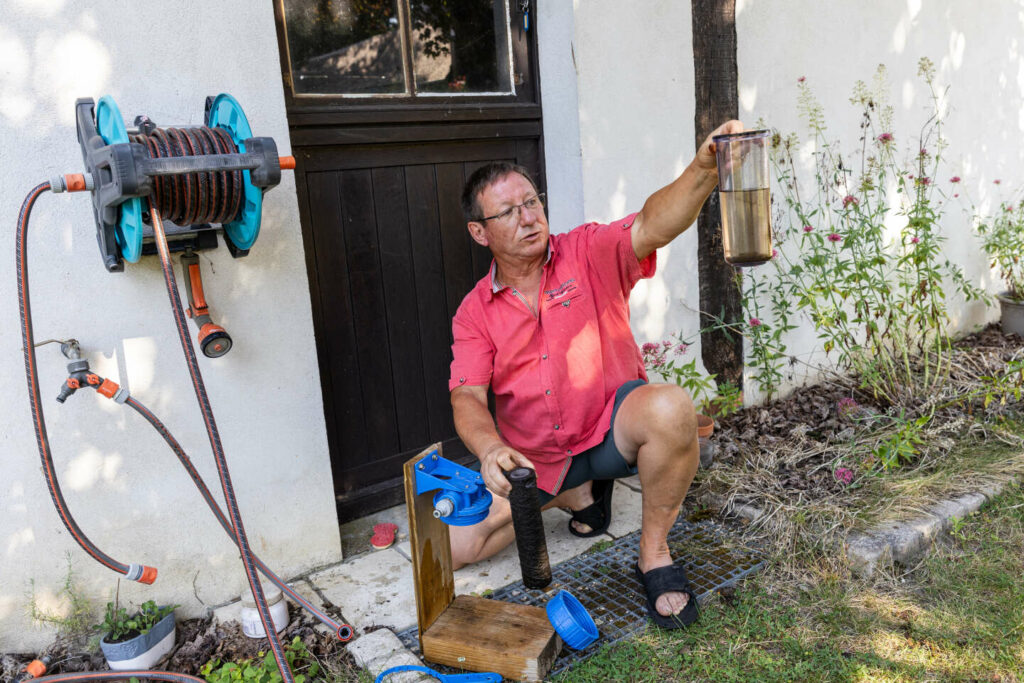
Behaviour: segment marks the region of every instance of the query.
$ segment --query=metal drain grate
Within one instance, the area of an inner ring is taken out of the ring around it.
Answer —
[[[577,597],[593,618],[600,632],[598,640],[583,650],[574,651],[564,646],[549,674],[554,675],[592,656],[603,645],[617,642],[643,629],[648,622],[643,589],[635,574],[636,550],[640,532],[636,531],[615,541],[612,545],[599,551],[591,551],[565,561],[552,568],[553,582],[544,590],[526,589],[520,581],[494,591],[492,599],[542,607],[562,588]],[[762,561],[755,553],[723,548],[723,541],[729,534],[727,529],[713,520],[687,521],[680,518],[669,533],[668,543],[673,556],[682,560],[699,600],[703,600],[721,587],[732,584],[761,567]],[[416,626],[397,634],[405,646],[420,656]],[[445,673],[458,673],[456,669],[431,665]]]

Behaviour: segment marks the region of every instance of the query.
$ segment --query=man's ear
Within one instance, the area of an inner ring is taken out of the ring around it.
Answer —
[[[476,221],[469,221],[467,225],[468,230],[473,240],[482,246],[488,247],[489,243],[483,223]]]

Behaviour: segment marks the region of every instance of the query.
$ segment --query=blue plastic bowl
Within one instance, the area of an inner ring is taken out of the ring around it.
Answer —
[[[546,612],[549,620],[556,631],[567,645],[576,650],[581,650],[595,641],[598,636],[597,626],[587,611],[573,595],[567,591],[561,590],[546,604]]]

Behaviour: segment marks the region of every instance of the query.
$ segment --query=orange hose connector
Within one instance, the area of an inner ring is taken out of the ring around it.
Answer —
[[[280,156],[279,159],[279,165],[282,170],[294,170],[296,167],[296,161],[294,156]]]

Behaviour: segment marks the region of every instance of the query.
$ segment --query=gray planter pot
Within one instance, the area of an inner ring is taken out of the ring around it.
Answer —
[[[126,641],[115,643],[108,643],[105,636],[100,642],[100,646],[111,670],[148,669],[170,651],[174,644],[176,627],[175,615],[172,611],[146,633]]]
[[[1024,337],[1024,301],[1018,301],[1010,298],[1006,293],[998,295],[1001,309],[1001,327],[1003,332],[1007,334],[1016,334]]]

